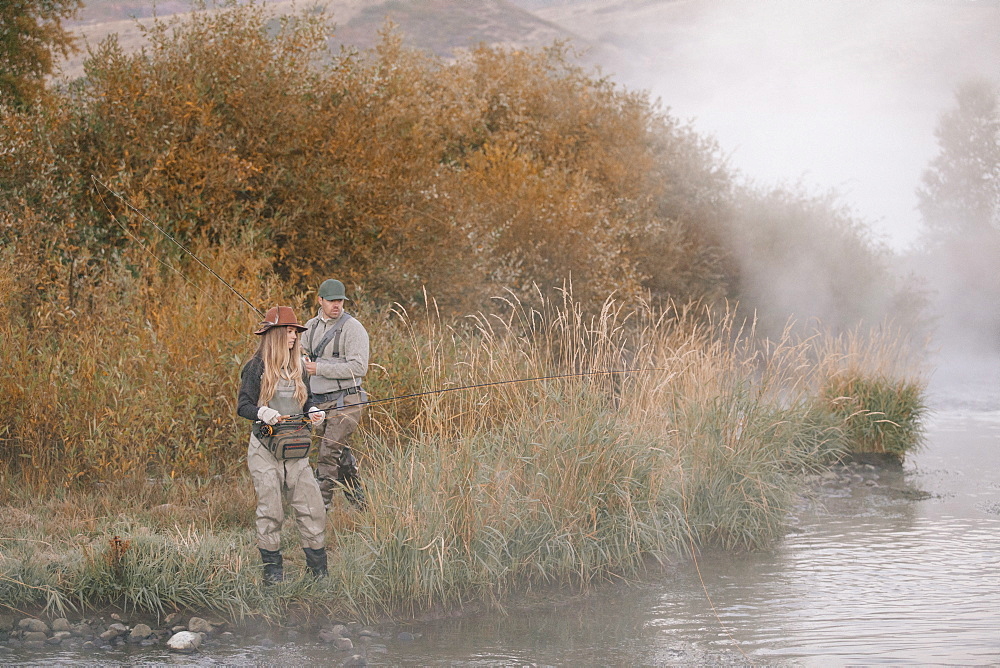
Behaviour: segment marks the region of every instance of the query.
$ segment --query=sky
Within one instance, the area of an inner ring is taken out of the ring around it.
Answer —
[[[614,45],[605,70],[630,87],[645,88],[677,117],[690,121],[699,132],[715,137],[734,168],[757,183],[801,183],[811,192],[837,191],[845,203],[889,246],[902,251],[918,240],[921,225],[915,193],[922,173],[939,150],[933,133],[941,114],[954,104],[954,90],[970,78],[987,78],[1000,86],[1000,0],[681,0],[656,2],[632,3],[635,12],[605,13],[600,40]]]

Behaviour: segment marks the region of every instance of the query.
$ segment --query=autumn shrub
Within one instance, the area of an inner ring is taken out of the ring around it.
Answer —
[[[175,254],[169,260],[175,270],[169,270],[135,248],[125,256],[134,263],[107,270],[102,288],[81,293],[77,307],[55,302],[42,303],[31,321],[16,312],[0,325],[7,343],[0,381],[12,410],[1,445],[5,470],[31,486],[48,487],[126,476],[205,475],[228,471],[238,461],[242,438],[236,435],[235,398],[239,366],[252,352],[247,334],[260,317],[237,299],[220,283],[200,267],[188,266]],[[200,255],[231,276],[238,287],[266,304],[271,298],[267,272],[259,274],[260,260],[252,254],[225,249],[217,255],[204,248],[197,248]],[[142,269],[138,281],[130,269]]]
[[[91,174],[118,191],[181,241],[235,242],[247,227],[263,235],[278,276],[303,291],[331,273],[365,288],[374,301],[419,307],[426,288],[446,313],[462,313],[488,306],[493,295],[508,289],[522,299],[533,299],[535,284],[552,290],[571,277],[582,301],[597,303],[612,292],[634,300],[650,289],[656,297],[690,299],[722,293],[710,239],[697,231],[725,200],[727,174],[716,150],[639,93],[628,92],[575,66],[565,46],[530,52],[481,47],[450,62],[403,48],[400,36],[388,31],[375,49],[360,53],[324,51],[331,26],[316,12],[277,18],[258,5],[233,5],[197,11],[183,21],[157,21],[147,30],[148,46],[140,53],[125,53],[112,37],[92,51],[83,78],[71,84],[56,105],[30,113],[5,112],[0,198],[19,220],[3,234],[49,267],[47,281],[38,281],[45,297],[58,300],[70,272],[80,281],[98,282],[103,266],[131,243],[104,208],[120,216],[126,208],[116,198],[101,202]]]

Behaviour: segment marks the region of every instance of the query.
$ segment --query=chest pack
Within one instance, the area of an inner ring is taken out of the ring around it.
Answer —
[[[253,433],[265,448],[278,460],[300,459],[307,456],[311,445],[311,430],[309,421],[294,419],[271,425],[258,421],[254,423]]]
[[[328,344],[332,341],[334,342],[332,357],[336,358],[340,358],[339,342],[343,327],[352,316],[345,311],[319,341],[318,345],[314,345],[315,328],[310,333],[309,349],[307,351],[310,360],[315,362],[322,354]]]
[[[254,434],[264,447],[268,449],[277,460],[299,459],[307,456],[311,445],[311,430],[309,421],[300,417],[269,425],[258,420],[254,423],[253,430]],[[277,384],[273,398],[268,402],[268,406],[283,415],[296,415],[302,411],[301,403],[295,399],[295,382],[282,377]]]

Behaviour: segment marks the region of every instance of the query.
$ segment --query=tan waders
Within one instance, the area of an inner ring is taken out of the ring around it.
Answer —
[[[307,457],[278,461],[256,436],[251,435],[247,456],[248,466],[257,496],[256,520],[257,542],[262,558],[266,583],[280,581],[283,575],[280,548],[285,498],[292,510],[310,571],[316,574],[320,569],[324,575],[326,571],[325,536],[326,516],[321,493]],[[291,381],[281,380],[273,398],[267,405],[285,415],[301,413],[301,405],[293,398],[294,385]]]
[[[351,504],[357,507],[362,507],[366,504],[359,480],[356,461],[349,447],[350,436],[357,430],[362,415],[363,407],[358,405],[367,399],[365,392],[359,388],[352,388],[354,392],[340,391],[324,395],[333,399],[317,406],[326,412],[326,418],[321,430],[316,430],[320,433],[316,474],[325,506],[329,508],[334,490],[340,487]]]

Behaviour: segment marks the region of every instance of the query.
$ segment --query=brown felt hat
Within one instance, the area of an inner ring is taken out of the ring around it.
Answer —
[[[270,329],[274,327],[294,327],[300,332],[305,331],[307,328],[299,324],[292,308],[287,306],[277,306],[269,309],[266,314],[263,322],[260,323],[258,331],[253,332],[257,335],[262,335]]]

